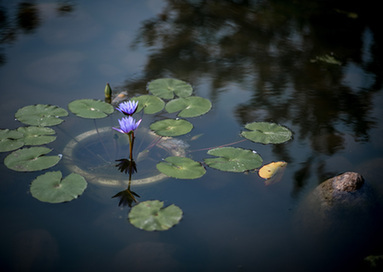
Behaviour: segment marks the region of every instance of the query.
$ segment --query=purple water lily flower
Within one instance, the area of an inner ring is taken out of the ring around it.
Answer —
[[[134,114],[137,109],[138,103],[138,101],[125,101],[127,102],[120,103],[118,108],[116,109],[122,113],[130,116],[130,115]]]
[[[123,117],[123,118],[118,120],[119,124],[120,124],[120,128],[114,128],[113,126],[113,129],[119,132],[126,134],[128,134],[134,131],[138,127],[142,120],[142,119],[136,122],[136,121],[133,117],[129,116],[127,117]]]

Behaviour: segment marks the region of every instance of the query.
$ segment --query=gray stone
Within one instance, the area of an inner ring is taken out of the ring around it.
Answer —
[[[359,202],[364,200],[366,196],[365,194],[364,181],[363,177],[359,174],[354,172],[346,172],[342,174],[334,177],[327,180],[322,183],[315,189],[310,197],[317,199],[321,205],[321,207],[327,209],[336,206],[340,206],[349,205],[353,206]]]
[[[329,179],[319,185],[303,199],[297,208],[296,219],[301,228],[309,230],[311,232],[315,231],[320,232],[337,229],[342,232],[349,227],[353,227],[354,223],[360,220],[367,222],[371,220],[371,211],[375,202],[372,191],[360,174],[353,172],[346,172]]]

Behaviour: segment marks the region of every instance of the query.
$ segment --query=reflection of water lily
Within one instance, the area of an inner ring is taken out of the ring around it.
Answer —
[[[142,119],[136,122],[136,121],[133,117],[129,116],[127,117],[123,117],[123,118],[118,120],[119,124],[120,124],[120,128],[114,128],[113,126],[113,129],[117,131],[125,134],[129,134],[134,131],[138,127],[142,120]]]
[[[122,191],[121,191],[112,197],[113,198],[118,197],[120,198],[119,205],[120,206],[124,206],[129,205],[127,206],[132,207],[132,203],[137,201],[135,197],[140,197],[139,195],[132,191],[131,191],[129,187],[128,188]]]
[[[128,101],[126,102],[120,103],[118,108],[116,109],[122,113],[131,116],[129,115],[135,114],[133,113],[137,110],[138,102],[139,101]]]
[[[134,192],[130,190],[131,180],[132,174],[137,171],[136,164],[134,160],[130,159],[121,159],[115,161],[121,162],[116,165],[121,172],[129,173],[129,183],[128,188],[118,193],[111,198],[118,197],[120,198],[119,206],[124,206],[129,205],[129,207],[132,207],[132,203],[137,201],[135,197],[140,197],[139,195]]]
[[[121,162],[116,165],[121,172],[129,173],[130,175],[137,171],[136,164],[134,160],[125,159],[121,159],[119,160],[115,160]]]

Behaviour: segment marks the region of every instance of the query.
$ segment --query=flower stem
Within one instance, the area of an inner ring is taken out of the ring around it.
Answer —
[[[135,138],[134,136],[134,132],[130,132],[132,133],[128,133],[129,139],[130,155],[130,157],[129,157],[132,162],[133,159],[133,150],[134,138]]]

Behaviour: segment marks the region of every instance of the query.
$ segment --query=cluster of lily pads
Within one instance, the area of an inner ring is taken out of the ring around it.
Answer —
[[[15,119],[28,126],[22,126],[12,130],[8,129],[0,129],[0,152],[8,152],[13,151],[5,157],[4,162],[5,166],[15,171],[24,172],[30,172],[44,170],[52,167],[59,163],[63,154],[47,155],[53,150],[43,145],[53,142],[56,139],[55,130],[49,127],[58,125],[65,121],[61,118],[69,115],[68,111],[60,107],[51,105],[38,104],[26,106],[18,110],[15,115]],[[86,180],[80,175],[76,173],[72,173],[63,179],[61,171],[53,171],[42,174],[32,181],[30,188],[32,196],[41,201],[52,203],[58,203],[70,201],[76,198],[83,193],[87,186]],[[68,104],[68,108],[72,113],[85,118],[103,118],[114,112],[113,106],[101,101],[89,99],[79,99]]]
[[[173,113],[178,112],[176,119],[165,119],[155,122],[150,125],[150,129],[160,136],[169,137],[175,137],[189,133],[193,129],[193,124],[183,118],[197,117],[206,113],[211,109],[211,102],[207,99],[192,95],[193,90],[190,84],[176,79],[159,79],[149,82],[148,89],[153,95],[144,95],[136,98],[139,102],[139,110],[144,109],[144,113],[156,113],[161,111],[165,108],[168,113]],[[212,149],[206,153],[215,157],[204,159],[204,164],[212,168],[224,171],[233,172],[243,172],[259,168],[262,164],[263,160],[259,154],[252,150],[232,147],[221,147]],[[287,141],[291,139],[292,135],[291,131],[285,127],[275,123],[261,122],[254,122],[246,125],[245,130],[240,133],[243,137],[257,143],[268,144],[279,144]],[[203,176],[206,172],[204,165],[186,157],[172,156],[166,158],[156,166],[159,171],[171,177],[182,179],[194,179]],[[166,104],[162,99],[171,99]],[[173,99],[175,95],[177,98]]]
[[[56,139],[55,132],[50,126],[58,125],[64,120],[60,118],[68,115],[68,111],[57,106],[37,104],[24,107],[18,110],[15,115],[16,119],[26,125],[13,130],[5,129],[0,130],[0,152],[12,152],[5,157],[4,164],[10,169],[21,172],[38,171],[47,169],[57,164],[61,160],[62,154],[47,156],[52,150],[41,145],[48,144]],[[189,133],[193,128],[193,124],[185,118],[197,117],[210,111],[212,104],[208,99],[193,95],[192,85],[177,79],[162,78],[151,81],[147,87],[149,94],[135,97],[131,99],[139,103],[135,112],[142,112],[146,114],[156,114],[165,110],[168,114],[177,113],[175,118],[168,118],[157,121],[150,125],[150,129],[159,136],[168,137],[175,137]],[[194,179],[202,177],[206,172],[206,166],[223,171],[234,172],[243,172],[261,168],[263,161],[261,157],[256,151],[235,147],[221,147],[208,150],[207,154],[211,156],[199,162],[187,157],[169,156],[155,166],[159,171],[168,176],[179,179]],[[32,183],[30,189],[33,197],[45,202],[56,203],[69,201],[76,198],[83,193],[87,186],[85,179],[77,173],[72,173],[63,179],[61,171],[52,171],[38,176]],[[182,217],[182,210],[173,204],[163,209],[163,202],[157,200],[141,202],[133,207],[129,214],[129,221],[138,228],[150,231],[155,230],[166,230],[178,223]],[[261,122],[254,122],[245,125],[245,129],[241,132],[241,136],[253,142],[265,144],[279,144],[290,140],[292,136],[291,131],[285,127],[275,123]],[[94,119],[103,118],[113,113],[115,109],[111,104],[99,100],[89,99],[79,99],[68,104],[69,111],[80,117]],[[284,161],[263,166],[264,178],[268,179],[277,168],[285,166]],[[111,91],[107,83],[106,91]]]

